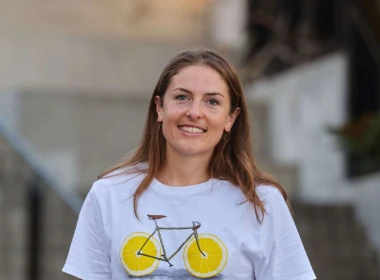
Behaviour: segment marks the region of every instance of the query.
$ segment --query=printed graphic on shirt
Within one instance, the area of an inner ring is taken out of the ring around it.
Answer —
[[[228,253],[227,248],[217,236],[210,234],[198,234],[197,230],[201,227],[201,223],[193,221],[191,227],[181,227],[161,228],[158,224],[157,220],[167,217],[162,215],[148,215],[149,219],[154,221],[155,225],[155,230],[150,234],[142,232],[136,232],[132,233],[126,237],[121,246],[120,254],[121,262],[125,270],[132,276],[139,277],[149,275],[151,279],[183,279],[204,278],[223,279],[221,273],[227,263]],[[161,235],[161,229],[173,231],[187,229],[192,231],[186,239],[178,246],[177,250],[169,255],[166,251],[164,242]],[[184,247],[183,254],[183,259],[186,269],[174,269],[166,270],[157,268],[160,261],[168,263],[169,267],[174,266],[169,262],[173,258],[177,258],[182,247]],[[153,236],[157,233],[159,241]]]
[[[166,280],[170,279],[183,280],[192,280],[201,279],[192,275],[185,269],[172,269],[174,268],[167,269],[157,268],[153,273],[142,277],[144,278],[142,279],[159,280]],[[207,279],[212,280],[222,280],[227,279],[221,274],[219,274],[215,276]],[[135,276],[131,276],[131,275],[127,278],[130,279],[141,279],[141,277]]]
[[[150,238],[149,234],[141,232],[136,232],[129,235],[124,241],[122,245],[121,256],[121,260],[124,267],[128,273],[134,276],[143,276],[151,273],[156,270],[159,263],[159,258],[161,257],[162,253],[160,246],[157,240],[152,236]],[[150,256],[152,257],[144,257],[144,255]]]

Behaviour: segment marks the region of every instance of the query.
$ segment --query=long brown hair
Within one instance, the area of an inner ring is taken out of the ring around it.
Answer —
[[[162,101],[173,76],[185,67],[193,65],[203,65],[213,68],[222,76],[228,87],[231,101],[230,108],[232,114],[238,106],[241,112],[237,117],[230,132],[223,135],[214,149],[213,154],[208,167],[208,171],[211,178],[216,178],[227,180],[239,187],[244,194],[246,199],[241,203],[248,202],[254,204],[257,219],[261,223],[265,215],[259,216],[259,210],[264,214],[265,208],[256,191],[257,185],[271,185],[279,189],[288,204],[286,192],[278,182],[270,175],[259,170],[254,159],[250,130],[249,114],[241,83],[236,71],[224,58],[214,51],[204,49],[183,51],[173,58],[164,69],[158,81],[151,98],[147,119],[140,144],[131,157],[112,167],[99,175],[98,179],[106,177],[112,172],[124,169],[128,167],[137,167],[128,170],[147,174],[136,190],[133,197],[135,215],[138,217],[137,211],[138,201],[142,194],[149,186],[162,166],[164,166],[166,153],[166,141],[157,120],[155,97],[159,96]],[[141,169],[141,163],[147,163],[143,169]]]

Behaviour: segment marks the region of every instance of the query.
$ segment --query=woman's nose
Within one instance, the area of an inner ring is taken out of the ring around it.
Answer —
[[[186,116],[192,119],[198,119],[203,117],[203,111],[202,113],[201,103],[199,102],[192,102],[192,103],[186,114]]]

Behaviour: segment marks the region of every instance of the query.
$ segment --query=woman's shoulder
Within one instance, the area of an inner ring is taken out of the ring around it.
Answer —
[[[275,204],[280,200],[285,201],[281,192],[278,188],[272,185],[259,185],[255,187],[255,192],[260,200],[263,202],[266,207],[272,205],[270,204]],[[243,192],[240,187],[226,180],[219,180],[221,179],[217,180],[220,182],[222,186],[224,186],[226,190],[228,190],[229,195],[233,195],[234,194],[238,196],[245,197],[244,193]]]
[[[261,200],[271,200],[273,196],[274,197],[278,197],[276,196],[282,197],[280,190],[276,187],[272,185],[259,185],[255,187],[255,191]],[[219,182],[227,188],[236,192],[242,192],[240,188],[236,185],[232,183],[227,180],[224,180],[218,179]]]
[[[139,165],[117,169],[111,172],[100,178],[94,182],[90,191],[98,195],[101,195],[107,192],[123,192],[136,189],[137,187],[145,177],[143,166]]]
[[[257,185],[255,189],[257,194],[261,200],[270,200],[282,197],[281,191],[276,187],[272,185]]]
[[[265,211],[265,215],[270,217],[271,219],[280,220],[290,220],[287,218],[291,217],[291,213],[288,205],[284,197],[279,188],[271,185],[261,185],[256,187],[256,192],[259,198],[264,205]]]
[[[94,184],[101,185],[116,185],[124,182],[133,180],[144,175],[145,175],[144,169],[143,169],[138,165],[134,166],[130,166],[118,169],[111,172],[105,175],[94,182]]]

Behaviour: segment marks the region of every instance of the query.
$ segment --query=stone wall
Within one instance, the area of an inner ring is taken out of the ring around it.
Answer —
[[[37,151],[41,159],[58,178],[61,183],[69,188],[75,188],[82,193],[86,193],[99,174],[107,168],[116,163],[128,152],[137,147],[144,126],[149,99],[134,99],[118,97],[100,97],[77,95],[38,93],[26,93],[21,95],[22,104],[20,132]]]

